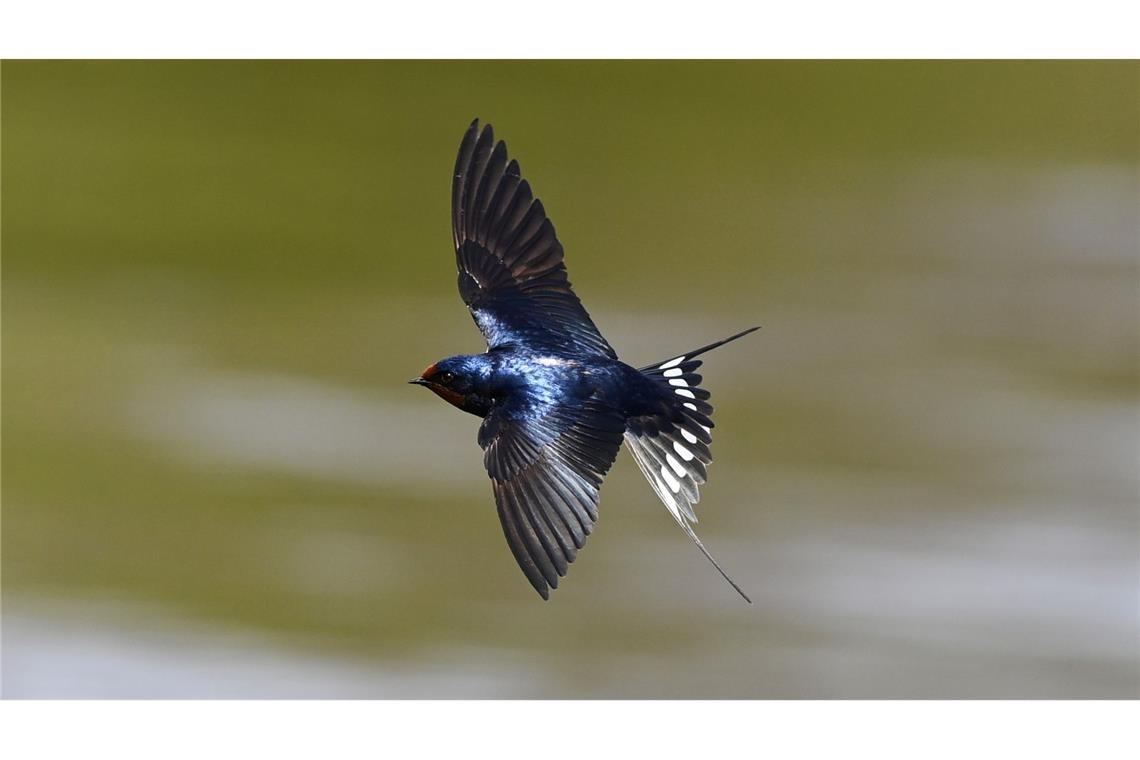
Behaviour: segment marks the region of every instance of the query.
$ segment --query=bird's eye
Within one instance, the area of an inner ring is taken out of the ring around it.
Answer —
[[[435,377],[436,381],[442,384],[448,384],[455,379],[455,374],[449,371],[445,371],[440,373]]]

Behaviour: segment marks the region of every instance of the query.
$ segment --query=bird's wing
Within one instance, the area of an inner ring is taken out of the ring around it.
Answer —
[[[502,527],[514,557],[532,585],[545,600],[576,557],[596,521],[599,490],[604,476],[616,458],[625,427],[623,416],[594,397],[573,405],[541,405],[518,403],[495,408],[480,427],[479,442],[484,449],[484,462],[492,483]]]
[[[517,161],[508,160],[505,142],[495,143],[491,125],[486,125],[480,132],[478,119],[469,126],[459,149],[452,183],[452,217],[460,294],[491,348],[509,344],[520,344],[616,357],[571,288],[563,260],[563,249],[541,202],[534,198],[529,184],[521,176]]]

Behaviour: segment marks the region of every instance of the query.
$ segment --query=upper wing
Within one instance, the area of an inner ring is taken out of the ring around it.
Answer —
[[[563,261],[563,251],[541,202],[533,197],[529,184],[521,178],[518,162],[508,159],[505,142],[495,144],[491,125],[486,125],[480,133],[477,119],[466,132],[457,156],[452,187],[452,220],[457,259],[459,291],[491,348],[512,343],[601,354],[615,359],[617,355],[601,335],[572,290]]]
[[[548,406],[537,408],[512,405],[495,408],[480,427],[479,442],[485,451],[484,463],[491,478],[500,520],[512,553],[530,582],[545,600],[549,595],[548,587],[556,588],[597,520],[598,495],[602,480],[616,458],[625,426],[622,415],[591,397],[581,407]]]

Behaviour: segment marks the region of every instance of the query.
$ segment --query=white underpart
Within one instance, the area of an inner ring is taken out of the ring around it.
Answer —
[[[686,356],[679,356],[659,366],[659,369],[668,369],[677,366],[685,360]]]
[[[679,442],[674,442],[673,445],[674,450],[686,461],[691,461],[694,457],[693,453]]]
[[[671,474],[666,466],[662,465],[660,471],[662,477],[674,494],[679,493],[681,486],[679,481]]]
[[[678,388],[674,391],[677,395],[693,399],[695,396],[690,390]],[[684,406],[690,406],[687,402]],[[695,406],[692,407],[695,411]]]
[[[685,440],[690,444],[694,444],[698,441],[697,437],[686,429],[681,428],[681,433]]]
[[[668,464],[676,474],[678,478],[682,478],[686,476],[687,472],[677,459],[670,454],[666,454],[666,461]]]
[[[686,388],[690,386],[688,384],[685,379],[679,378],[674,378],[669,380],[670,385],[677,387],[682,387]]]

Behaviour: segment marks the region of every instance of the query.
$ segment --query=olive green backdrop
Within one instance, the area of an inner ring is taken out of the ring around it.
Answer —
[[[1138,70],[1134,62],[6,62],[2,66],[3,444],[3,692],[5,696],[751,697],[1137,697],[1138,535]],[[577,292],[623,359],[644,364],[757,323],[765,329],[709,356],[704,374],[717,406],[715,461],[699,509],[703,539],[757,603],[746,607],[683,536],[624,453],[602,491],[601,522],[560,588],[543,604],[518,571],[501,534],[475,436],[477,422],[406,382],[432,360],[483,346],[456,292],[449,224],[449,178],[459,137],[474,116],[495,124],[555,221]]]

